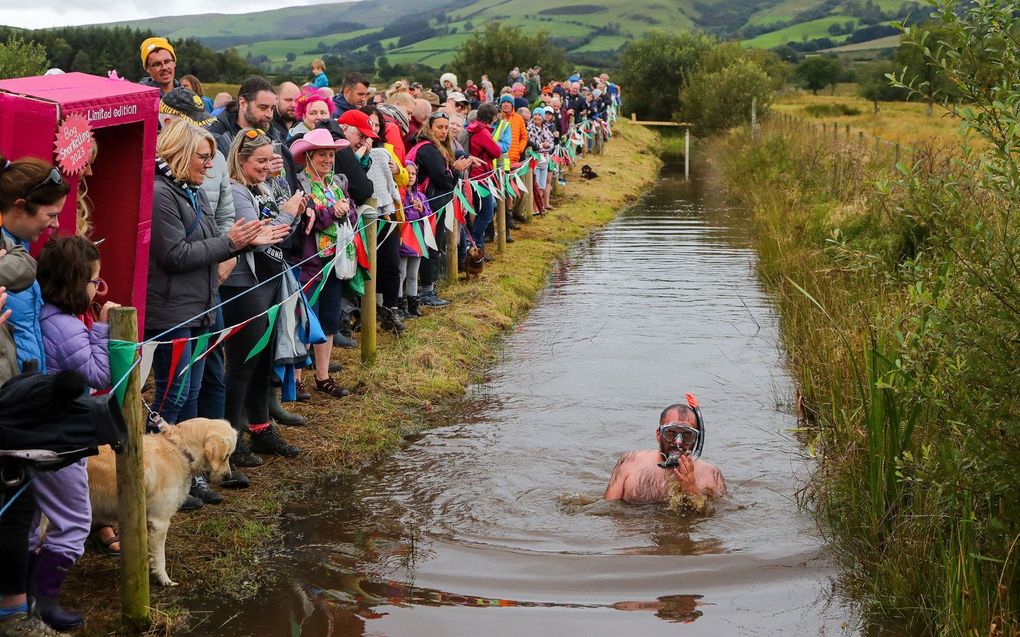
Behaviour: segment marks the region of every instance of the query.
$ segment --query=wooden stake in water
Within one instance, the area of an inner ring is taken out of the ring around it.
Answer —
[[[140,367],[134,366],[127,377],[122,412],[127,428],[127,441],[122,452],[116,456],[119,532],[121,540],[120,572],[121,580],[122,619],[126,629],[131,632],[143,632],[151,626],[147,539],[147,528],[143,447],[145,416],[142,409]],[[110,339],[135,343],[138,339],[137,314],[135,308],[123,307],[110,310]]]
[[[378,214],[374,206],[364,205],[359,211],[365,231],[366,244],[365,248],[369,259],[369,277],[364,283],[364,293],[361,300],[361,361],[365,364],[375,363],[377,351],[376,294],[377,262],[377,248]],[[387,240],[396,240],[397,236],[390,236]],[[374,198],[370,200],[374,205]]]
[[[690,131],[689,127],[685,129],[684,152],[684,170],[685,180],[689,180],[690,168]]]

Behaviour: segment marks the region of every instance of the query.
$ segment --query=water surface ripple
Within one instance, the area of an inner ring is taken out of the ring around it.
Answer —
[[[211,612],[195,633],[234,635],[607,635],[838,635],[852,632],[848,609],[830,595],[833,572],[812,517],[798,508],[794,495],[808,470],[800,449],[787,431],[796,424],[786,405],[793,391],[777,342],[776,315],[756,280],[747,213],[726,206],[702,180],[689,183],[667,172],[642,202],[576,250],[528,318],[509,339],[504,355],[485,383],[470,389],[466,409],[456,423],[424,433],[400,452],[345,484],[327,484],[290,511],[290,551],[276,560],[281,585],[240,609],[203,601]],[[712,517],[684,518],[655,507],[602,502],[600,496],[618,456],[627,450],[653,447],[658,411],[688,391],[697,394],[705,412],[707,437],[704,458],[721,466],[732,494]],[[556,223],[555,212],[538,223]]]

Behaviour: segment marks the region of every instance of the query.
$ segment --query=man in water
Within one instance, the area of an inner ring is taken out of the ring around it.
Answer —
[[[693,395],[687,394],[688,404],[679,403],[668,406],[662,411],[656,433],[659,449],[626,452],[616,465],[604,495],[605,500],[622,500],[632,503],[671,503],[682,499],[681,506],[704,510],[708,498],[716,498],[726,494],[726,485],[720,470],[699,458],[704,441],[704,427],[697,401]]]

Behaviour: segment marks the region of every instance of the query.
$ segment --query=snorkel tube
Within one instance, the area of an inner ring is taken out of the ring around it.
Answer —
[[[699,432],[698,440],[690,455],[694,458],[699,458],[703,449],[705,437],[705,424],[700,410],[700,406],[696,397],[692,393],[687,393],[686,397],[688,405],[694,412]]]

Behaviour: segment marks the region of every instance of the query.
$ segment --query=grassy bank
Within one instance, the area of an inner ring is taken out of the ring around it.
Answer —
[[[299,404],[294,410],[308,417],[309,426],[284,429],[285,438],[305,451],[297,460],[267,457],[264,466],[249,471],[253,486],[244,492],[225,491],[226,503],[174,517],[167,545],[169,574],[182,585],[170,590],[152,589],[161,630],[188,621],[180,602],[183,595],[206,592],[227,598],[253,596],[272,575],[259,568],[260,559],[280,546],[281,512],[288,502],[305,494],[313,480],[350,473],[399,447],[403,436],[449,419],[467,384],[480,381],[497,356],[502,338],[525,316],[546,284],[552,265],[572,244],[613,219],[622,208],[634,202],[658,176],[657,136],[643,127],[621,123],[602,155],[585,157],[600,177],[588,182],[570,174],[553,211],[514,232],[515,243],[486,267],[479,281],[443,287],[442,294],[453,302],[448,308],[428,311],[424,317],[407,322],[407,331],[400,339],[381,332],[377,363],[370,367],[361,366],[357,350],[335,350],[334,358],[345,366],[338,378],[345,386],[358,388],[351,396],[338,401],[314,392],[311,402]],[[119,595],[117,561],[88,554],[74,571],[65,597],[84,608],[88,622],[84,635],[110,634],[118,624]]]
[[[845,567],[847,587],[877,622],[891,621],[911,634],[968,635],[1017,635],[1016,543],[1020,532],[1016,463],[1020,458],[1020,333],[1015,206],[982,186],[986,169],[959,160],[959,150],[921,143],[914,162],[898,171],[884,154],[817,136],[801,125],[766,123],[760,140],[752,143],[746,133],[718,140],[709,152],[733,195],[754,212],[761,277],[773,291],[779,307],[783,339],[793,371],[799,381],[803,439],[820,463],[806,494],[831,534],[836,552]]]

